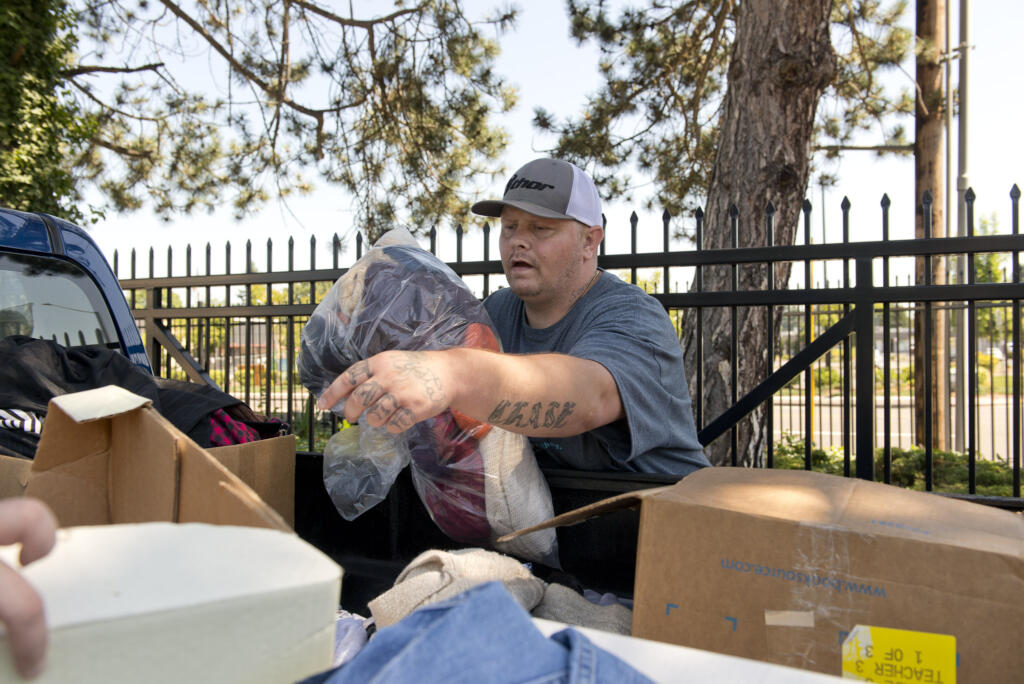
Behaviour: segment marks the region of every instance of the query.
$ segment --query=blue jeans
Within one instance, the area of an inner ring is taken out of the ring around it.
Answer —
[[[306,680],[304,684],[322,683],[331,684],[360,683],[484,682],[519,683],[625,684],[651,681],[613,655],[599,648],[574,629],[566,629],[547,638],[537,630],[529,617],[499,582],[488,582],[444,602],[419,609],[397,624],[380,630],[352,660],[339,668]]]

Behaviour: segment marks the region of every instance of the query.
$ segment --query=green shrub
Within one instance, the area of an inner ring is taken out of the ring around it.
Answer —
[[[966,494],[969,489],[969,463],[967,454],[949,451],[933,451],[932,471],[933,491]],[[925,450],[919,446],[906,449],[893,447],[891,451],[891,485],[923,491],[925,487]],[[1012,496],[1013,469],[1000,461],[977,459],[975,465],[976,494],[988,496]],[[774,468],[804,469],[804,442],[799,437],[786,433],[775,444]],[[843,449],[839,447],[827,450],[812,448],[811,452],[812,470],[841,476],[844,472]],[[882,481],[884,477],[884,458],[882,449],[875,449],[875,481]]]
[[[842,374],[839,370],[826,366],[814,368],[815,383],[820,390],[828,389],[838,391],[842,385]]]

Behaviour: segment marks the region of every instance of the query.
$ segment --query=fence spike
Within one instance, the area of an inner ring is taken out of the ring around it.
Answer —
[[[694,211],[695,218],[699,221],[703,220],[704,215],[705,215],[703,210],[700,206]]]
[[[667,210],[664,210],[662,215],[663,241],[663,251],[668,253],[670,245],[670,234],[669,229],[670,225],[671,215]],[[666,279],[665,286],[667,287],[668,284],[667,279],[667,268],[666,271]]]
[[[731,203],[728,209],[728,214],[731,218],[735,218],[739,216],[739,211],[738,207],[735,203]]]
[[[883,193],[881,200],[880,205],[883,209],[888,209],[891,205],[891,201],[887,193]]]
[[[922,197],[922,204],[930,206],[933,202],[933,196],[929,189],[925,191]],[[970,190],[967,191],[970,192]]]
[[[1021,191],[1016,183],[1014,183],[1011,189],[1010,193],[1010,197],[1015,200],[1019,199],[1021,195]]]
[[[773,202],[769,200],[766,205],[765,209],[765,213],[770,216],[776,214],[776,208]]]
[[[812,209],[812,204],[809,199],[805,198],[802,204],[802,211],[809,214]]]
[[[974,191],[973,192],[973,187],[969,187],[965,194],[965,200],[968,202],[974,202],[976,199],[976,195]]]
[[[848,197],[844,195],[840,205],[843,211],[848,211],[852,205]]]

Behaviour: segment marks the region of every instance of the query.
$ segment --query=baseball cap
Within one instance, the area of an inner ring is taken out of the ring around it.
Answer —
[[[506,185],[502,200],[486,200],[475,203],[471,208],[474,213],[485,216],[499,217],[504,206],[511,206],[541,217],[556,219],[574,219],[588,226],[602,225],[601,202],[596,188],[591,178],[582,170],[572,163],[557,159],[543,158],[529,162],[514,173]]]

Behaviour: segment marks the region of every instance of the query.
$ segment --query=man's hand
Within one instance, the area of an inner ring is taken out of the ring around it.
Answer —
[[[328,409],[345,399],[344,417],[350,422],[356,422],[365,411],[367,423],[373,427],[385,426],[390,433],[401,433],[421,421],[439,414],[450,406],[452,401],[449,373],[443,352],[386,351],[353,365],[332,382],[318,400],[319,409]]]
[[[38,676],[43,670],[47,638],[47,630],[42,600],[32,586],[14,569],[0,562],[0,622],[5,624],[15,664],[20,674],[28,679]],[[20,563],[26,565],[46,555],[54,547],[57,522],[51,511],[40,501],[33,499],[0,499],[0,546],[21,542]]]

